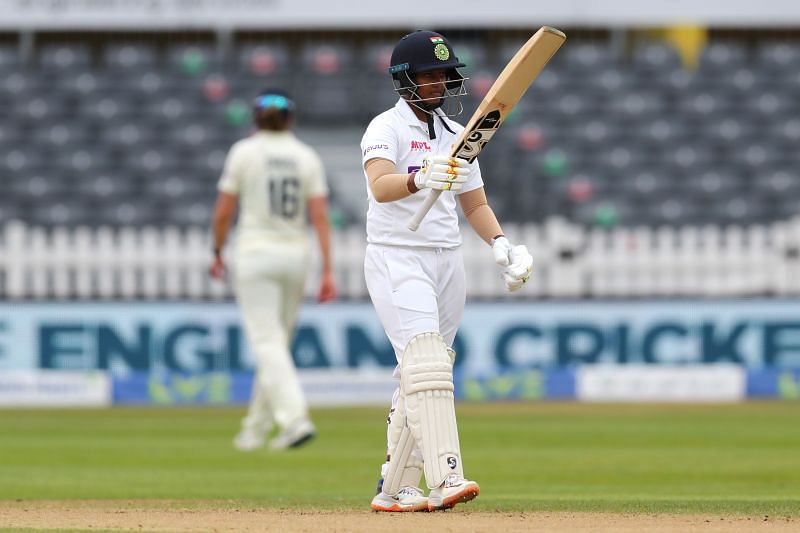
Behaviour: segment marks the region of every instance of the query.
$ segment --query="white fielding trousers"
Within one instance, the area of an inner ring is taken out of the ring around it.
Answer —
[[[308,417],[308,409],[290,351],[298,309],[303,296],[305,279],[309,263],[309,250],[306,241],[245,247],[237,251],[235,280],[237,300],[240,306],[247,337],[256,360],[257,368],[247,415],[243,421],[243,427],[258,432],[268,432],[276,422],[281,430],[300,420]]]
[[[393,347],[398,363],[393,376],[399,378],[403,354],[410,339],[419,334],[432,331],[440,333],[448,346],[452,346],[459,325],[462,319],[466,298],[466,281],[463,260],[460,249],[450,249],[415,247],[403,247],[368,244],[365,256],[365,276],[367,288],[380,321]],[[392,413],[396,407],[399,394],[399,384],[392,398]]]

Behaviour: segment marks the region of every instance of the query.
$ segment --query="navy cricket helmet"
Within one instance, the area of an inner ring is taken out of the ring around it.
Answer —
[[[389,71],[394,81],[395,89],[400,95],[417,97],[416,92],[417,85],[414,80],[415,74],[443,69],[446,73],[446,81],[445,85],[449,96],[459,96],[463,94],[463,83],[465,78],[458,72],[458,68],[465,67],[464,63],[460,62],[448,40],[437,32],[422,30],[418,30],[405,36],[395,45],[391,57]]]
[[[259,92],[258,96],[254,99],[253,106],[253,111],[256,112],[267,109],[272,108],[276,109],[282,113],[285,118],[292,116],[296,107],[294,102],[286,91],[276,88],[266,88]]]

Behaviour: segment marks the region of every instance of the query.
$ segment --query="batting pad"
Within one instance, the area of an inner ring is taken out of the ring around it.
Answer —
[[[437,333],[422,333],[412,338],[405,350],[401,368],[401,391],[405,404],[407,423],[415,440],[422,451],[426,481],[429,488],[437,488],[449,474],[455,473],[463,477],[454,404],[454,388],[452,376],[453,361],[443,338]]]
[[[403,398],[401,393],[390,420],[389,435],[389,454],[390,458],[382,489],[384,493],[390,496],[395,496],[401,488],[410,486],[418,487],[422,476],[422,461],[418,453],[413,453],[417,445],[408,427]]]

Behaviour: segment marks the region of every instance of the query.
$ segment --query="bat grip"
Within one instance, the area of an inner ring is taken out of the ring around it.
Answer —
[[[421,222],[440,196],[442,191],[438,189],[432,189],[429,194],[425,199],[424,203],[414,215],[408,225],[408,230],[415,231],[418,229]]]

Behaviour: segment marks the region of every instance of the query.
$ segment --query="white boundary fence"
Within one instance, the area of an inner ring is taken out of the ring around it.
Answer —
[[[511,241],[527,244],[534,257],[534,273],[526,289],[507,297],[488,247],[469,230],[465,230],[463,250],[467,271],[469,296],[481,298],[587,298],[700,297],[800,296],[800,217],[791,220],[763,226],[632,228],[586,229],[555,218],[542,225],[506,226]],[[215,282],[207,276],[211,245],[207,229],[151,228],[57,228],[48,230],[13,222],[0,227],[0,297],[11,300],[30,299],[144,299],[149,300],[229,298],[233,295],[230,284]],[[367,298],[363,275],[364,234],[362,228],[339,230],[333,235],[335,270],[342,298]],[[313,298],[317,287],[318,259],[315,255],[306,294]]]

